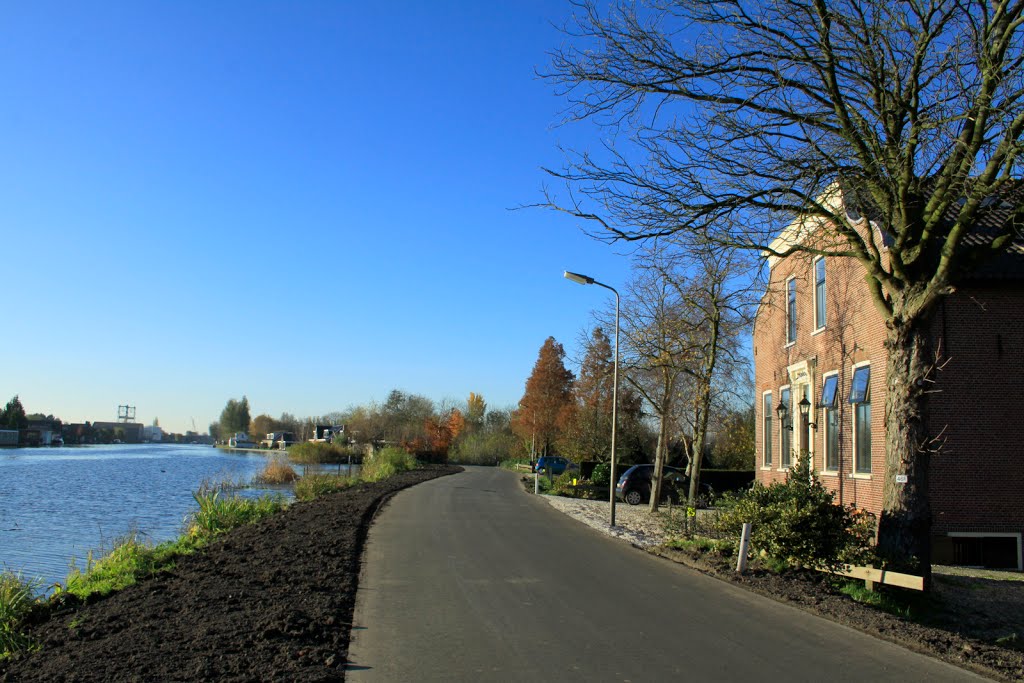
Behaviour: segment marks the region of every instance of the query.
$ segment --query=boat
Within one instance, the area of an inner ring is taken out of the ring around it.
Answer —
[[[251,449],[255,449],[258,445],[253,441],[252,441],[247,433],[243,432],[236,432],[229,440],[228,446],[232,448]]]

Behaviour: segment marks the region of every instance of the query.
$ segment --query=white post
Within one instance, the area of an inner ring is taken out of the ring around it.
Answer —
[[[534,484],[535,482],[534,492],[535,494],[539,494],[539,473],[535,472],[534,475]]]
[[[744,523],[742,529],[740,542],[736,569],[737,573],[742,573],[746,570],[747,564],[747,557],[751,532],[752,527],[752,523]]]

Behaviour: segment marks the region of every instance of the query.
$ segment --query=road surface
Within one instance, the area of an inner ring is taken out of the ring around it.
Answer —
[[[467,468],[467,472],[430,481],[398,494],[378,516],[370,531],[357,601],[347,676],[348,681],[668,681],[947,681],[982,680],[972,674],[751,593],[642,552],[567,517],[522,489],[516,474],[494,468]]]

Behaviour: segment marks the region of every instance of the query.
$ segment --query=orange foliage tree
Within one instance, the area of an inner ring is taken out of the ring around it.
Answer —
[[[547,455],[558,438],[573,409],[573,388],[574,374],[564,366],[565,348],[550,336],[542,346],[532,372],[526,383],[525,392],[512,419],[512,430],[519,436],[531,444],[531,454]]]

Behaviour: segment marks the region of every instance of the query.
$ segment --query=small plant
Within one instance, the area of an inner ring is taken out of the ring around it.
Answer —
[[[365,461],[360,472],[360,478],[366,481],[373,482],[382,480],[395,475],[399,472],[411,470],[416,467],[416,460],[412,455],[403,449],[390,447],[383,449]]]
[[[306,501],[343,490],[352,486],[357,481],[349,477],[330,474],[308,474],[297,481],[294,488],[295,498],[301,501]]]
[[[192,494],[200,508],[191,515],[187,526],[189,538],[204,542],[220,534],[245,524],[251,523],[282,510],[286,506],[281,495],[256,498],[245,498],[234,495],[224,495],[218,490],[210,491],[201,489]]]
[[[40,586],[37,581],[26,579],[19,573],[5,571],[0,574],[0,661],[14,655],[32,649],[33,645],[31,640],[22,630],[22,622],[36,603],[36,592]]]
[[[280,456],[276,456],[266,464],[264,468],[254,479],[254,483],[266,485],[279,485],[291,483],[297,480],[298,476],[294,469],[289,465],[286,458]]]

